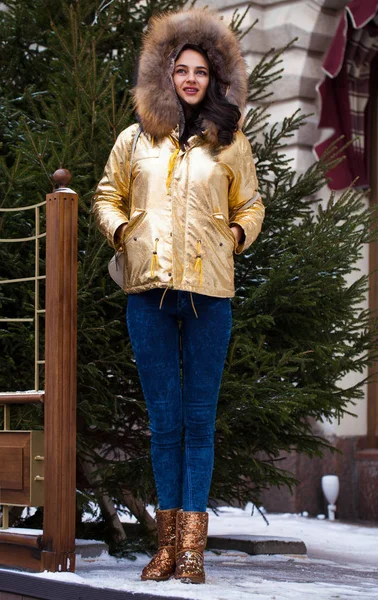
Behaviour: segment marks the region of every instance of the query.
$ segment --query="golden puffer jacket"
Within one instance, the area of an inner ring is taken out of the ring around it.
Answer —
[[[95,195],[94,209],[100,229],[107,237],[111,245],[125,254],[124,290],[128,293],[137,293],[157,287],[188,291],[218,297],[234,297],[234,252],[238,254],[250,246],[259,234],[264,215],[264,209],[259,193],[250,143],[240,130],[236,133],[232,144],[216,152],[201,136],[191,136],[183,151],[179,146],[177,129],[165,137],[157,139],[144,132],[139,137],[133,158],[130,200],[128,207],[130,155],[133,140],[139,126],[135,123],[120,134],[112,150]],[[245,236],[243,243],[238,245],[229,227],[237,223],[243,228]],[[128,223],[120,246],[116,247],[114,236],[117,229],[122,223]]]

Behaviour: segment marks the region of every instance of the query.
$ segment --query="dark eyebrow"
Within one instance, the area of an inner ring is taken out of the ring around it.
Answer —
[[[181,67],[185,67],[188,68],[188,65],[182,64],[178,64],[180,65],[175,65],[175,68]],[[199,68],[201,69],[208,70],[206,66],[204,66],[200,65],[202,66],[197,66],[194,68]]]

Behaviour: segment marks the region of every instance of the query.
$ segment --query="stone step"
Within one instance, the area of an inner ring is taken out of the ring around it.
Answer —
[[[303,541],[296,538],[291,538],[247,535],[217,535],[208,537],[207,545],[206,549],[217,550],[232,550],[244,552],[250,555],[270,555],[274,554],[279,555],[307,555],[307,548]]]

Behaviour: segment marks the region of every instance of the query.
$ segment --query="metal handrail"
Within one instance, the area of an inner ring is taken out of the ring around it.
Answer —
[[[33,236],[25,238],[0,238],[0,242],[3,243],[12,243],[29,241],[33,241],[41,238],[46,237],[46,233],[43,233],[36,236]]]
[[[0,322],[33,322],[34,320],[34,318],[0,318]]]
[[[22,282],[32,281],[46,279],[46,277],[45,275],[41,275],[43,276],[31,277],[21,278],[5,280],[0,280],[0,285],[5,284],[17,283]]]
[[[21,211],[34,209],[46,205],[46,200],[41,202],[34,205],[21,207],[5,208],[0,207],[0,212],[19,212]]]
[[[40,349],[39,341],[40,337],[39,317],[44,313],[44,309],[40,309],[40,281],[45,280],[46,276],[40,274],[40,252],[39,241],[46,237],[46,232],[40,233],[41,208],[47,204],[46,200],[30,206],[26,206],[9,208],[0,208],[0,213],[10,213],[21,212],[29,210],[34,210],[35,226],[35,234],[31,236],[22,238],[0,238],[0,243],[19,243],[33,241],[35,245],[34,260],[34,276],[0,280],[0,286],[3,285],[30,282],[34,282],[34,316],[31,318],[10,318],[4,317],[0,318],[0,322],[5,323],[34,323],[34,383],[35,389],[39,389],[40,377],[39,370],[39,366],[44,364],[39,355]]]

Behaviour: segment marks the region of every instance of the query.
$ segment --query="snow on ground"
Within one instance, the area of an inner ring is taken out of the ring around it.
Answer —
[[[264,576],[261,569],[265,563],[271,563],[273,559],[266,557],[251,557],[241,553],[227,551],[218,556],[206,551],[206,585],[185,585],[178,581],[172,580],[165,582],[141,582],[140,577],[141,570],[146,563],[145,556],[138,556],[137,561],[118,561],[110,557],[103,558],[100,564],[89,563],[84,560],[80,561],[77,570],[76,578],[87,584],[121,590],[198,600],[331,600],[337,599],[348,600],[364,598],[364,600],[378,600],[378,580],[375,589],[371,586],[358,585],[330,584],[326,582],[304,581],[278,581],[269,577],[269,571]],[[260,568],[258,574],[254,572],[257,564]]]
[[[300,538],[306,545],[308,557],[326,557],[338,562],[342,556],[342,563],[355,567],[357,565],[369,565],[378,567],[378,528],[346,524],[334,521],[305,518],[300,515],[290,514],[265,514],[270,525],[268,526],[256,510],[251,518],[252,505],[247,505],[244,511],[229,507],[223,507],[220,518],[213,515],[210,518],[209,535],[234,534],[258,535]]]
[[[210,512],[209,535],[238,534],[276,537],[295,537],[304,541],[308,550],[308,557],[276,556],[251,556],[237,551],[205,552],[207,582],[203,585],[186,585],[172,579],[166,582],[142,582],[139,574],[150,558],[140,553],[135,561],[114,558],[104,554],[99,558],[93,559],[78,557],[76,574],[62,573],[43,573],[36,576],[120,590],[200,600],[378,600],[378,527],[367,527],[315,519],[310,519],[291,514],[267,514],[268,527],[256,510],[252,517],[250,504],[245,510],[226,507],[220,508],[219,517]]]

